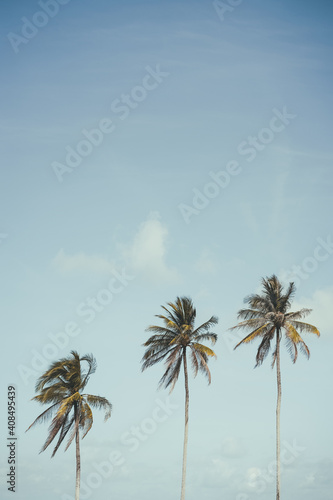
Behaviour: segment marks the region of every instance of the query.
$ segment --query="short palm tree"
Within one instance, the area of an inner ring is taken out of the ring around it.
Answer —
[[[280,346],[282,331],[285,335],[287,348],[295,364],[299,350],[309,358],[310,352],[299,332],[308,332],[320,335],[316,327],[310,324],[299,321],[312,311],[308,309],[302,309],[296,312],[288,312],[291,306],[291,300],[295,292],[294,283],[290,283],[285,293],[277,277],[273,274],[270,278],[262,279],[263,294],[252,294],[243,301],[248,304],[249,308],[240,310],[237,318],[243,320],[231,329],[248,329],[252,331],[234,347],[236,348],[243,343],[248,343],[257,338],[261,339],[256,358],[256,366],[261,365],[271,348],[271,343],[275,342],[275,347],[273,353],[272,368],[276,362],[277,376],[277,396],[276,419],[276,459],[277,465],[276,500],[280,500],[280,419],[281,395],[280,350]]]
[[[147,348],[142,360],[142,371],[165,358],[166,369],[160,381],[159,386],[170,387],[170,394],[176,383],[183,363],[185,383],[185,424],[183,454],[182,481],[181,490],[181,500],[185,499],[186,461],[187,456],[188,424],[189,396],[187,360],[187,351],[189,351],[192,366],[195,377],[200,369],[211,383],[211,375],[207,364],[209,357],[216,357],[214,351],[200,342],[209,341],[215,344],[218,335],[209,331],[212,326],[217,324],[218,319],[214,316],[198,327],[194,327],[196,312],[191,299],[187,297],[177,297],[175,303],[168,302],[169,309],[162,306],[167,315],[155,315],[163,321],[164,326],[150,325],[146,331],[155,333],[143,344]]]
[[[67,435],[68,439],[65,452],[75,437],[76,445],[76,479],[75,500],[79,500],[80,480],[80,456],[79,433],[82,432],[82,438],[86,436],[93,424],[93,416],[91,407],[105,410],[105,421],[111,416],[112,405],[106,398],[82,393],[90,377],[96,370],[96,361],[90,353],[81,357],[76,351],[71,351],[71,356],[53,363],[47,371],[37,380],[36,389],[37,394],[33,399],[42,404],[52,404],[49,408],[39,415],[27,430],[35,425],[53,417],[49,429],[49,434],[40,452],[44,451],[58,435],[58,439],[52,454],[52,458]],[[82,362],[86,366],[81,366]]]

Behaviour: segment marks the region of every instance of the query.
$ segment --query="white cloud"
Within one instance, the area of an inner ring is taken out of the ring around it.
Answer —
[[[295,300],[292,304],[291,310],[298,310],[302,308],[309,308],[313,310],[308,317],[304,319],[305,322],[309,322],[317,327],[321,333],[328,333],[333,339],[332,331],[333,317],[332,313],[333,307],[333,287],[327,287],[329,288],[316,290],[311,297],[302,297],[296,302]]]
[[[146,221],[141,224],[131,243],[124,245],[118,244],[118,249],[120,249],[120,260],[125,264],[126,268],[150,281],[168,283],[176,283],[180,281],[180,275],[176,269],[167,265],[166,261],[168,230],[161,222],[158,212],[152,212]],[[63,248],[60,250],[52,261],[53,266],[64,273],[80,272],[107,273],[113,272],[116,268],[115,260],[99,255],[88,255],[82,252],[71,255],[66,253]]]
[[[111,261],[104,257],[96,255],[91,256],[87,255],[82,252],[71,255],[66,254],[62,248],[53,260],[52,262],[54,266],[62,272],[66,273],[73,272],[82,272],[107,273],[111,272],[115,270],[115,265],[113,261]]]
[[[158,213],[152,212],[146,221],[142,223],[131,244],[123,248],[123,255],[128,262],[129,266],[135,273],[142,274],[151,281],[161,282],[179,282],[180,278],[179,274],[176,269],[167,265],[166,260],[166,246],[168,234],[167,228],[160,222]]]

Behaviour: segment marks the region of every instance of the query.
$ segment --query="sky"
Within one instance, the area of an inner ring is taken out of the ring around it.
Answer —
[[[13,385],[16,392],[16,500],[68,500],[74,497],[75,458],[73,445],[64,453],[63,448],[51,459],[52,448],[38,454],[47,436],[47,424],[25,431],[43,408],[33,401],[36,379],[56,360],[68,356],[71,350],[95,355],[98,368],[89,381],[87,392],[108,398],[113,405],[112,417],[106,422],[96,410],[92,429],[82,442],[82,499],[129,498],[166,500],[180,494],[184,415],[184,381],[181,375],[173,393],[157,387],[164,370],[162,364],[140,373],[147,325],[157,323],[162,306],[180,296],[190,296],[196,308],[198,326],[213,315],[218,316],[216,358],[210,361],[212,385],[200,376],[190,378],[190,409],[187,484],[187,499],[271,500],[274,496],[276,374],[268,359],[254,370],[257,343],[232,350],[241,337],[232,331],[245,297],[261,290],[261,278],[276,274],[285,285],[294,280],[297,290],[291,309],[312,308],[307,320],[318,327],[322,336],[304,335],[312,355],[309,360],[300,356],[295,365],[282,344],[282,408],[281,412],[282,498],[332,500],[332,389],[333,234],[332,229],[332,4],[329,0],[312,1],[288,0],[163,1],[16,0],[1,3],[1,148],[2,152],[0,234],[2,355],[1,372],[1,498],[12,498],[5,479],[9,471],[7,440],[7,387]]]

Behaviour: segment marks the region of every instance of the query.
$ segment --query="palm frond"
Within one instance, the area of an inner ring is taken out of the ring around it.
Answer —
[[[263,317],[263,313],[261,310],[253,309],[242,309],[238,311],[237,316],[238,319],[249,320],[254,319],[258,319]]]
[[[261,343],[260,343],[256,356],[256,363],[255,367],[256,367],[262,364],[262,363],[266,357],[270,349],[271,345],[271,341],[274,337],[275,327],[272,327],[264,336]]]
[[[304,308],[298,311],[286,313],[285,316],[288,320],[294,320],[301,319],[306,316],[312,312],[312,309]]]
[[[48,408],[37,417],[31,425],[27,428],[25,432],[27,432],[27,431],[38,423],[42,423],[46,420],[50,418],[56,413],[58,408],[61,403],[60,402],[56,402],[58,403],[54,403],[51,407]]]
[[[263,317],[259,317],[261,318],[256,318],[248,319],[239,323],[233,327],[229,328],[230,331],[237,329],[252,329],[252,328],[256,329],[262,326],[267,323],[267,318]]]
[[[270,325],[269,323],[265,323],[265,324],[260,326],[253,331],[238,343],[234,348],[235,349],[240,345],[243,343],[248,343],[255,339],[256,337],[261,336],[265,334],[267,329]]]
[[[195,351],[200,351],[200,352],[205,354],[210,357],[215,357],[216,359],[216,355],[214,351],[208,347],[202,344],[196,343],[193,342],[191,345]]]
[[[210,319],[198,327],[192,332],[192,336],[195,337],[199,335],[205,334],[210,328],[218,323],[218,319],[216,316],[212,316]],[[217,339],[217,335],[215,333],[216,337]]]
[[[82,396],[87,402],[90,405],[94,408],[103,410],[105,411],[105,415],[104,420],[105,421],[111,417],[112,405],[105,397],[98,396],[92,395],[86,394],[88,395],[82,395]]]
[[[302,338],[295,328],[290,322],[286,322],[284,326],[286,331],[286,337],[287,347],[290,354],[294,353],[293,361],[295,364],[297,357],[297,347],[299,347],[302,353],[309,359],[310,355],[310,351]]]
[[[199,342],[205,341],[209,341],[214,345],[216,342],[218,337],[217,334],[211,332],[209,333],[205,333],[193,336],[192,341]]]
[[[298,321],[288,318],[288,321],[295,329],[300,331],[301,332],[313,333],[319,337],[320,335],[320,333],[316,327],[310,324]]]

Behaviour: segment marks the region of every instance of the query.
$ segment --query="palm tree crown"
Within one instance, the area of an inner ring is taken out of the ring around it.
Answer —
[[[29,426],[28,430],[36,424],[53,417],[49,429],[49,434],[40,452],[44,451],[58,434],[58,440],[52,454],[52,458],[67,435],[68,441],[65,450],[69,447],[75,436],[78,436],[79,429],[82,433],[82,439],[88,433],[92,426],[93,422],[93,416],[91,407],[105,410],[105,421],[109,418],[111,414],[112,404],[105,398],[81,393],[87,384],[90,375],[94,373],[96,369],[96,362],[94,358],[90,353],[80,357],[76,351],[71,351],[71,357],[65,358],[53,363],[47,371],[37,380],[36,387],[38,394],[32,399],[44,404],[51,404],[51,406],[36,418],[34,422]],[[85,368],[81,366],[82,362],[86,364]]]
[[[175,303],[168,302],[169,309],[162,306],[167,315],[155,315],[162,320],[165,326],[150,325],[146,330],[155,333],[144,344],[147,348],[142,360],[142,371],[165,358],[166,358],[166,370],[161,379],[159,385],[167,387],[171,386],[170,393],[176,384],[187,348],[190,349],[191,362],[195,377],[200,369],[208,379],[209,384],[211,381],[211,375],[207,363],[209,357],[216,357],[214,351],[200,342],[209,340],[214,345],[218,337],[215,333],[209,332],[210,327],[218,323],[218,319],[214,316],[197,328],[194,327],[196,312],[191,299],[187,297],[177,297]]]
[[[305,332],[315,333],[318,337],[320,334],[317,328],[310,324],[299,321],[311,312],[311,309],[304,309],[294,312],[288,312],[291,306],[291,300],[295,292],[295,285],[291,282],[285,292],[277,277],[274,275],[266,279],[262,279],[263,291],[261,295],[257,294],[253,294],[247,297],[245,301],[250,307],[246,309],[241,309],[238,313],[238,319],[244,320],[231,329],[250,329],[251,333],[249,334],[236,345],[235,349],[243,343],[248,343],[257,338],[262,339],[257,352],[256,359],[256,366],[260,365],[266,357],[271,347],[271,342],[276,334],[280,334],[281,329],[285,332],[287,347],[294,363],[296,362],[298,354],[298,349],[309,358],[310,352],[300,333]],[[273,353],[272,367],[276,360],[277,353],[276,348]]]

